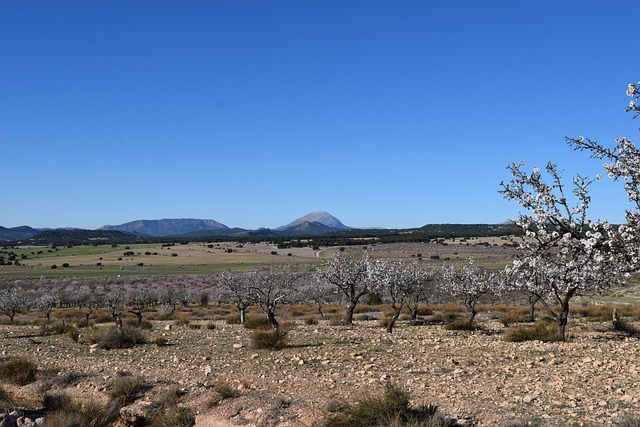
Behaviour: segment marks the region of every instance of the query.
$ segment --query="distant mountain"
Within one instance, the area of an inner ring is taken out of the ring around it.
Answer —
[[[276,229],[277,231],[284,230],[288,230],[299,226],[305,223],[318,223],[325,226],[329,228],[338,229],[350,229],[351,227],[345,225],[339,220],[325,211],[317,211],[304,216],[284,226],[280,227]]]
[[[284,228],[280,228],[277,230],[279,235],[284,236],[296,236],[319,235],[337,231],[338,230],[345,230],[345,228],[330,227],[322,223],[314,221],[306,221],[295,224],[297,225]]]
[[[13,241],[27,239],[39,233],[40,230],[27,226],[22,226],[10,228],[7,228],[0,226],[0,241]]]
[[[157,237],[175,236],[190,233],[205,231],[222,231],[229,230],[229,227],[214,220],[208,219],[194,219],[188,218],[186,219],[172,219],[150,220],[139,220],[126,223],[119,225],[107,225],[100,228],[102,230],[114,230],[142,235]],[[224,233],[215,235],[227,235]]]

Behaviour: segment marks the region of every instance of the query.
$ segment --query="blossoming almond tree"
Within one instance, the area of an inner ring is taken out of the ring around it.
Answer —
[[[337,251],[332,258],[326,265],[326,269],[319,272],[318,279],[338,288],[348,300],[345,314],[344,323],[350,326],[353,322],[353,316],[355,308],[362,297],[370,292],[369,285],[370,273],[369,275],[370,263],[370,258],[367,252],[364,253],[362,259],[357,259],[346,257]]]
[[[619,231],[604,220],[593,221],[587,216],[591,200],[589,188],[595,180],[580,176],[573,178],[572,187],[567,188],[556,165],[549,162],[545,168],[546,178],[538,167],[529,173],[524,170],[524,162],[508,166],[513,179],[507,183],[502,182],[500,192],[506,199],[515,201],[528,212],[521,214],[517,224],[525,233],[525,238],[519,246],[519,256],[514,260],[512,269],[515,274],[517,287],[540,297],[545,307],[557,321],[559,339],[564,341],[571,300],[576,294],[602,290],[620,278],[620,265],[621,257]],[[556,311],[545,299],[550,297],[560,308]]]
[[[408,263],[396,260],[383,259],[379,259],[371,262],[370,274],[372,286],[370,290],[380,293],[386,301],[390,303],[393,313],[387,324],[386,329],[388,333],[392,333],[395,323],[398,319],[402,310],[407,304],[421,282],[422,278],[417,263]]]
[[[625,137],[617,138],[615,148],[608,148],[590,139],[581,136],[577,138],[566,138],[568,144],[577,150],[590,152],[593,158],[606,160],[604,168],[610,179],[624,181],[624,188],[632,208],[626,211],[626,223],[618,227],[622,244],[619,249],[624,251],[627,264],[625,268],[630,271],[640,269],[640,258],[639,254],[640,242],[640,151],[632,141]],[[633,113],[633,118],[640,116],[640,82],[628,84],[627,95],[632,98],[626,110]]]
[[[469,312],[469,319],[468,324],[471,329],[473,322],[477,314],[476,306],[482,296],[491,293],[499,293],[500,291],[498,284],[500,283],[494,275],[478,267],[474,267],[474,262],[471,256],[466,265],[457,270],[454,266],[443,266],[441,286],[443,291],[456,299],[461,300]]]

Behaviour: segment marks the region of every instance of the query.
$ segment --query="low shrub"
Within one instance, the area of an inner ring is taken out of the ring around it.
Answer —
[[[269,326],[269,322],[266,316],[256,315],[250,315],[245,318],[244,327],[248,329],[252,329],[264,328]]]
[[[432,315],[434,314],[434,310],[431,308],[421,305],[418,307],[417,314],[417,315],[422,316],[427,316]]]
[[[138,328],[126,325],[124,325],[120,328],[112,327],[104,334],[98,340],[99,347],[107,350],[121,348],[129,348],[139,344],[145,344],[145,338],[141,330]]]
[[[614,425],[618,427],[640,427],[640,416],[636,415],[627,415],[622,418],[618,420],[614,421]]]
[[[101,324],[113,322],[113,318],[107,314],[102,314],[100,315],[95,317],[94,322],[97,324]]]
[[[150,427],[190,427],[195,425],[196,419],[195,414],[193,410],[185,407],[171,406],[155,416],[147,425]]]
[[[473,331],[481,329],[476,323],[470,323],[468,319],[458,319],[444,325],[446,330],[459,331]]]
[[[119,415],[118,408],[111,406],[102,407],[94,402],[90,402],[81,404],[75,402],[69,401],[66,405],[56,410],[49,411],[42,425],[44,427],[78,427],[82,426],[103,427],[110,427],[117,419]]]
[[[341,326],[345,325],[344,318],[342,317],[337,316],[333,316],[328,319],[329,325],[334,326]]]
[[[216,324],[213,322],[208,322],[206,325],[206,329],[211,330],[215,330],[216,328]]]
[[[187,408],[178,407],[178,400],[183,393],[175,386],[169,388],[148,406],[149,414],[148,418],[144,424],[145,426],[160,427],[192,427],[195,423],[195,417],[193,411]]]
[[[0,362],[0,379],[1,379],[13,384],[22,386],[35,381],[36,377],[37,368],[34,362],[24,357],[19,357]]]
[[[124,376],[116,379],[112,384],[109,393],[110,398],[114,401],[118,403],[120,407],[129,405],[142,396],[146,388],[146,386],[140,378],[131,376]]]
[[[536,419],[528,419],[516,421],[510,423],[503,426],[504,427],[542,427],[543,425],[541,421],[539,419],[535,418]]]
[[[69,338],[74,342],[78,342],[79,340],[80,333],[78,328],[77,328],[72,325],[68,325],[66,329],[66,333]]]
[[[8,393],[6,391],[1,385],[0,387],[0,412],[9,412],[14,409],[14,404]]]
[[[453,421],[448,420],[439,414],[437,406],[426,404],[414,408],[410,406],[410,396],[407,391],[396,385],[387,382],[382,393],[366,397],[359,401],[355,406],[334,408],[335,412],[321,425],[328,427],[358,427],[381,426],[407,427],[412,426],[447,427],[456,425]]]
[[[72,403],[71,399],[69,395],[63,392],[46,392],[42,397],[42,404],[45,409],[49,412],[54,411],[60,411],[65,410],[71,407]]]
[[[317,325],[319,322],[317,318],[315,316],[311,315],[308,315],[304,317],[304,321],[305,325]]]
[[[510,329],[505,332],[503,339],[509,342],[520,342],[537,340],[544,342],[551,342],[558,341],[557,328],[554,324],[539,322],[532,326],[526,327],[519,327]]]
[[[241,318],[240,314],[230,314],[232,315],[228,315],[225,319],[226,324],[231,325],[236,324],[240,324],[241,322]]]
[[[168,345],[168,342],[166,338],[162,337],[156,337],[153,342],[156,346],[161,347]]]
[[[253,347],[259,349],[280,350],[286,347],[288,340],[288,331],[283,330],[282,326],[279,331],[269,327],[254,329],[250,337],[251,343]]]
[[[615,322],[614,329],[618,331],[624,332],[630,335],[640,335],[640,330],[634,325],[621,318],[620,317],[616,323]]]
[[[240,392],[229,383],[225,381],[216,381],[212,387],[214,394],[208,401],[207,404],[210,408],[214,407],[224,400],[236,398],[240,396]]]
[[[188,326],[190,322],[190,320],[186,318],[178,318],[177,320],[176,318],[175,325],[178,326]]]

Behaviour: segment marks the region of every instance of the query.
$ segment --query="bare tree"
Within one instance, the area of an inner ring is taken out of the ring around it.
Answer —
[[[418,315],[419,305],[423,302],[427,303],[430,295],[434,294],[437,277],[437,273],[431,269],[421,269],[417,270],[418,276],[416,285],[408,300],[407,305],[411,313],[411,317],[412,321],[416,321]]]
[[[142,326],[143,316],[143,310],[152,305],[157,301],[156,295],[148,289],[139,287],[137,287],[128,291],[125,297],[128,311],[136,316],[138,328]]]
[[[119,285],[114,289],[113,289],[104,296],[104,302],[107,309],[115,324],[118,329],[122,328],[123,325],[122,320],[122,314],[124,311],[126,302],[125,293],[123,289]]]
[[[317,274],[305,273],[298,280],[301,298],[315,305],[318,313],[322,319],[324,319],[323,306],[331,302],[335,299],[335,291],[337,291],[334,286],[322,280],[319,280]]]
[[[251,294],[250,284],[252,283],[255,272],[251,272],[231,273],[229,270],[221,274],[219,280],[220,288],[221,286],[222,297],[232,302],[238,310],[240,315],[240,322],[244,324],[246,315],[246,311],[253,302],[252,292]]]

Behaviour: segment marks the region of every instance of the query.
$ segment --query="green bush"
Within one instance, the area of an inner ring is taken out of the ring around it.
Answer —
[[[532,326],[526,327],[518,327],[507,330],[504,335],[504,341],[513,342],[520,342],[537,340],[544,342],[554,342],[559,340],[557,333],[557,327],[553,324],[539,322]]]
[[[156,346],[161,347],[168,345],[167,339],[163,337],[158,337],[154,339],[154,344],[156,344]]]
[[[383,302],[382,296],[379,293],[375,292],[371,292],[366,295],[365,304],[374,306],[377,305],[381,305]]]
[[[10,383],[22,386],[35,381],[37,369],[35,363],[26,358],[20,357],[0,362],[0,379],[4,380]]]

